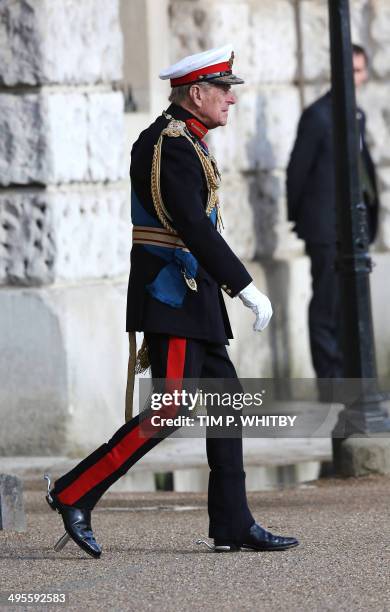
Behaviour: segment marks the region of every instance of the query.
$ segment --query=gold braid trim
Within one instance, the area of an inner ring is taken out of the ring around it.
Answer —
[[[185,136],[194,148],[197,154],[203,169],[206,180],[208,191],[208,198],[205,211],[208,217],[214,208],[217,208],[219,222],[221,221],[217,191],[220,185],[220,174],[214,157],[205,153],[200,144],[192,139],[184,122],[179,120],[172,119],[166,128],[162,131],[158,141],[154,147],[151,177],[151,189],[153,202],[158,218],[165,229],[172,233],[177,234],[171,224],[172,220],[165,206],[162,198],[160,186],[162,141],[164,136],[175,137]]]
[[[136,339],[135,332],[131,332],[128,334],[129,340],[129,351],[128,366],[127,381],[125,401],[125,423],[132,419],[133,415],[133,402],[134,388],[135,376],[136,354]]]
[[[129,350],[128,367],[127,380],[125,404],[125,421],[126,423],[133,418],[133,401],[134,391],[135,375],[145,372],[150,367],[150,363],[148,354],[148,350],[145,338],[144,339],[141,347],[137,354],[136,337],[135,332],[128,332],[129,342]]]
[[[144,338],[141,347],[138,352],[137,355],[135,367],[135,374],[139,374],[143,373],[150,368],[150,362],[147,343],[145,337]]]

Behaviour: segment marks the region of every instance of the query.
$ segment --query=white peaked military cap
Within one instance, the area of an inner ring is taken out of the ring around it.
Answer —
[[[172,87],[182,86],[199,82],[211,82],[227,84],[241,84],[245,81],[231,73],[234,59],[234,53],[231,43],[224,46],[209,50],[186,57],[175,64],[162,71],[159,75],[162,80],[170,79]]]

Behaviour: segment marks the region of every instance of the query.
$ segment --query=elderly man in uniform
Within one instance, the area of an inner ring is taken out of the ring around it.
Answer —
[[[130,171],[132,191],[131,208],[133,227],[133,243],[128,294],[127,329],[132,338],[136,331],[143,331],[153,379],[173,380],[179,388],[183,378],[238,379],[225,347],[232,335],[221,289],[232,299],[238,298],[255,314],[254,331],[261,331],[267,326],[272,314],[271,301],[252,284],[252,278],[218,231],[220,214],[217,193],[220,178],[216,163],[203,139],[209,130],[226,125],[230,106],[237,102],[230,86],[244,82],[232,73],[233,55],[231,45],[189,56],[161,73],[161,79],[170,79],[172,89],[169,108],[144,131],[133,146]],[[91,512],[104,492],[140,458],[173,431],[172,427],[157,431],[150,427],[151,407],[121,426],[113,437],[56,482],[47,499],[52,508],[61,514],[67,534],[88,554],[99,558],[101,550],[94,537],[91,525]],[[208,437],[206,443],[210,470],[208,504],[210,537],[214,539],[214,551],[235,551],[245,548],[261,551],[286,549],[298,545],[296,538],[275,536],[256,523],[247,505],[241,437]]]

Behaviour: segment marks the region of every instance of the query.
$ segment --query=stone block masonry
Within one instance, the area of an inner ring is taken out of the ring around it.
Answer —
[[[20,532],[26,531],[26,521],[24,513],[24,508],[22,492],[22,482],[18,477],[4,474],[0,474],[0,530],[10,530]]]
[[[108,278],[126,275],[128,271],[129,240],[128,199],[126,190],[114,185],[88,185],[47,189],[6,190],[0,191],[0,284],[19,285],[46,285],[58,281],[73,281],[85,279]]]
[[[126,283],[110,279],[106,281],[61,283],[45,287],[17,288],[5,287],[0,290],[0,388],[1,400],[0,455],[34,455],[67,454],[79,456],[97,447],[124,422],[124,404],[127,369],[128,343],[125,327]]]
[[[122,79],[122,55],[121,34],[118,16],[118,2],[102,0],[24,0],[1,0],[0,45],[2,52],[2,60],[0,68],[0,83],[8,87],[24,85],[63,84],[88,84],[105,83]]]
[[[1,186],[39,184],[45,185],[75,182],[117,181],[126,177],[127,161],[124,151],[123,97],[121,93],[109,91],[84,92],[81,87],[58,92],[46,87],[37,92],[22,94],[18,90],[0,95],[0,182]]]
[[[127,339],[125,329],[126,279],[129,268],[130,231],[128,173],[130,149],[125,140],[123,95],[115,86],[122,77],[122,37],[117,0],[2,0],[0,27],[0,270],[0,417],[3,424],[0,445],[3,454],[23,453],[82,452],[100,442],[103,432],[122,422],[126,376]]]

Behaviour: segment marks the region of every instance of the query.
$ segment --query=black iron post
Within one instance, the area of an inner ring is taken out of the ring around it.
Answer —
[[[381,403],[383,397],[378,390],[369,278],[372,267],[369,251],[366,210],[363,200],[359,172],[359,138],[357,124],[350,27],[349,0],[329,0],[333,114],[338,242],[338,266],[341,284],[344,372],[344,378],[361,379],[359,400],[344,407],[333,434],[333,446],[336,471],[338,466],[338,454],[342,440],[355,433],[369,434],[390,431],[390,420]]]

